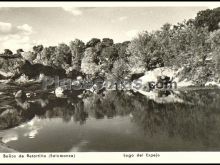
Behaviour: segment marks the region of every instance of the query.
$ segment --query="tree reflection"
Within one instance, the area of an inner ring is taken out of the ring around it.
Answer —
[[[17,99],[10,103],[10,108],[2,104],[0,119],[0,129],[5,129],[14,127],[30,120],[37,115],[40,118],[62,118],[64,122],[74,121],[80,124],[85,124],[87,119],[90,117],[98,119],[111,118],[118,116],[130,116],[132,122],[140,128],[146,136],[149,136],[154,138],[161,137],[170,137],[168,138],[180,137],[184,140],[199,140],[204,144],[208,146],[212,141],[212,144],[217,143],[216,137],[220,137],[220,115],[219,108],[220,90],[197,90],[195,91],[182,91],[176,94],[185,101],[182,103],[159,103],[152,100],[143,95],[129,91],[102,91],[104,93],[96,94],[85,92],[81,99],[75,96],[64,98],[57,98],[51,94],[44,95],[34,99],[22,100]],[[172,92],[168,91],[160,92],[157,97],[168,97]]]
[[[159,104],[151,100],[145,100],[145,102],[142,102],[142,106],[147,108],[139,110],[137,106],[132,113],[133,116],[132,121],[134,122],[143,129],[144,133],[148,136],[155,138],[159,137],[180,137],[184,140],[194,141],[198,140],[207,146],[210,142],[217,143],[216,138],[220,136],[219,128],[220,120],[219,121],[220,113],[218,110],[219,104],[220,95],[219,91],[206,91],[206,92],[197,90],[199,91],[188,92],[187,99],[191,101],[192,104],[177,103]],[[183,97],[186,97],[185,92],[183,92]]]

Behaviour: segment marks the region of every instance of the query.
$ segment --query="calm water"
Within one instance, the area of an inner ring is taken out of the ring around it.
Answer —
[[[10,86],[1,85],[0,90],[0,140],[12,148],[21,152],[57,152],[80,151],[165,151],[220,151],[220,90],[216,89],[188,89],[174,92],[152,93],[148,96],[131,92],[122,92],[110,91],[99,94],[86,93],[80,99],[74,94],[65,98],[57,98],[51,93],[43,93],[38,85],[25,86],[21,88],[27,92],[31,92],[31,96],[26,101],[14,99],[13,93],[19,89],[17,86],[10,85]],[[32,93],[36,92],[36,96]]]

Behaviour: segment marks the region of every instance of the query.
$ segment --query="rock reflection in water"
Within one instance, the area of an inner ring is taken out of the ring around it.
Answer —
[[[75,121],[80,121],[78,122],[83,123],[89,115],[86,115],[83,109],[83,104],[82,100],[78,99],[77,97],[67,98],[57,98],[52,95],[53,94],[44,94],[39,97],[41,98],[27,99],[23,99],[17,98],[12,100],[15,100],[9,105],[3,105],[1,109],[0,120],[0,129],[6,129],[14,127],[30,120],[37,116],[40,118],[52,118],[56,117],[63,118],[63,121],[67,122],[70,121],[72,116],[74,116]]]

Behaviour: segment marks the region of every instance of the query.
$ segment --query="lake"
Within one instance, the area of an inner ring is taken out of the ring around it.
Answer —
[[[12,148],[20,152],[100,152],[141,151],[220,151],[220,90],[213,88],[188,88],[175,91],[156,91],[147,96],[137,92],[127,91],[105,91],[99,94],[84,92],[73,93],[63,98],[57,98],[52,92],[42,92],[39,85],[29,85],[17,86],[13,84],[9,85],[1,84],[0,91],[0,140]],[[15,99],[13,93],[20,89],[23,89],[25,92],[30,93],[30,97],[26,100]]]

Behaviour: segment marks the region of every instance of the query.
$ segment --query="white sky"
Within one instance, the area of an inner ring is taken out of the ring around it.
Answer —
[[[68,7],[0,7],[0,52],[6,48],[8,48],[14,51],[19,48],[27,50],[35,44],[52,45],[56,45],[62,42],[68,43],[76,38],[80,39],[86,42],[93,38],[99,38],[101,39],[107,37],[113,39],[115,43],[132,39],[137,33],[145,30],[150,31],[159,29],[163,24],[168,22],[172,24],[183,21],[185,19],[194,18],[197,12],[209,8],[207,7],[198,7],[194,6],[182,7],[71,7],[68,4]]]

